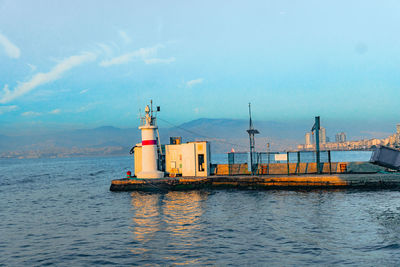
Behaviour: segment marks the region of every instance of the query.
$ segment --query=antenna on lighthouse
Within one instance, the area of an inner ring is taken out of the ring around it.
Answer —
[[[151,110],[151,117],[153,117],[153,110],[152,106],[153,102],[154,101],[150,100],[151,108],[150,106]]]
[[[254,167],[253,163],[254,161],[253,156],[255,149],[255,140],[254,136],[255,134],[259,134],[259,131],[255,129],[254,130],[251,114],[251,103],[249,103],[249,128],[247,131],[249,135],[250,145],[250,166],[251,174],[254,174]]]

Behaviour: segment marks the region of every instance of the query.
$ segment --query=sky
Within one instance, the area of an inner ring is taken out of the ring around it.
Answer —
[[[252,103],[253,119],[277,121],[309,121],[311,127],[314,116],[320,115],[322,122],[340,122],[342,126],[363,123],[376,132],[394,127],[400,120],[400,74],[400,1],[326,1],[296,0],[204,1],[40,1],[0,0],[0,134],[15,134],[39,129],[54,130],[97,127],[107,125],[123,127],[137,127],[139,113],[151,99],[162,108],[159,117],[176,124],[200,118],[229,118],[246,119],[248,115],[248,102]]]

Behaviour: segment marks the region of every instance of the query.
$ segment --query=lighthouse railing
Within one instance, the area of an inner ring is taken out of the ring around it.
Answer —
[[[146,126],[147,124],[147,122],[146,117],[141,117],[140,120],[140,126]],[[157,125],[156,121],[156,117],[152,117],[150,122],[150,126],[155,126]]]

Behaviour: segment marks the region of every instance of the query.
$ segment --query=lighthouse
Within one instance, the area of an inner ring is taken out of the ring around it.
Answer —
[[[147,105],[145,109],[145,117],[141,117],[141,122],[139,128],[141,130],[142,142],[141,156],[142,166],[141,171],[136,174],[137,178],[164,178],[164,173],[158,170],[157,165],[158,154],[157,149],[156,132],[158,128],[156,123],[156,119],[153,115],[152,109]]]

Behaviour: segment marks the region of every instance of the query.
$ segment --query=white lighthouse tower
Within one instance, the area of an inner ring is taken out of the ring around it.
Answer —
[[[157,150],[156,131],[158,128],[156,122],[156,118],[152,116],[153,111],[147,105],[145,109],[145,117],[141,117],[141,123],[139,127],[141,131],[142,139],[142,168],[140,172],[136,174],[137,178],[163,178],[165,174],[157,169],[157,157],[158,159]]]

